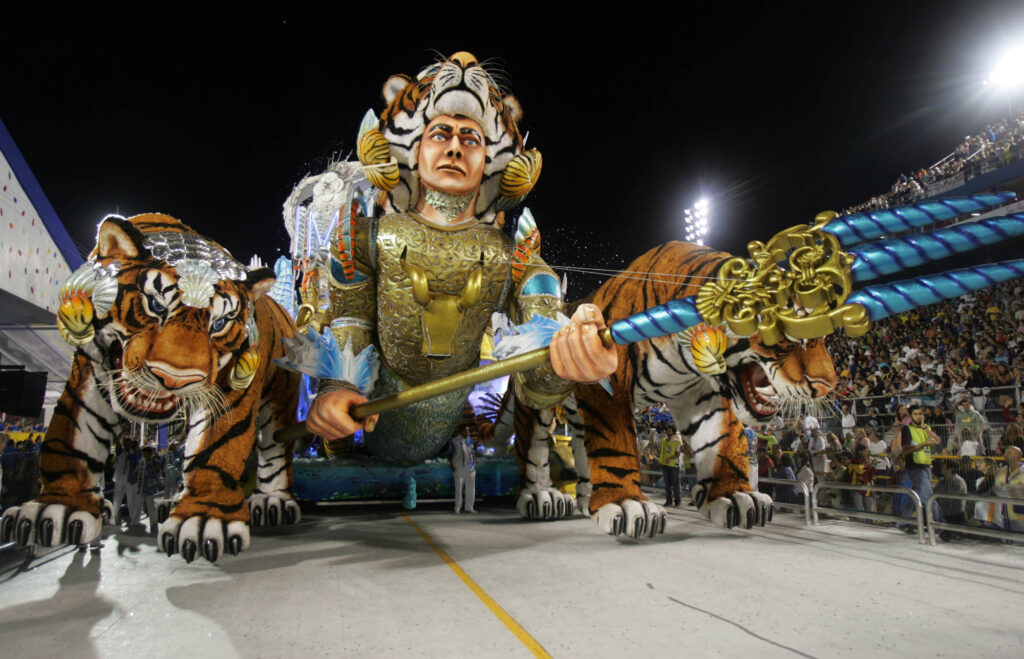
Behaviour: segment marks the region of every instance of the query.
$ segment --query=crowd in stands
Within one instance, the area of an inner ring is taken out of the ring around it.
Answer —
[[[983,173],[1012,162],[1024,156],[1024,109],[1008,119],[1002,118],[990,124],[979,134],[966,136],[963,142],[951,153],[933,166],[900,175],[887,192],[876,196],[858,205],[848,208],[845,212],[868,212],[913,203],[928,196],[927,189],[962,174],[965,180],[969,180]]]
[[[1024,282],[1017,280],[874,323],[868,335],[852,338],[836,333],[826,339],[839,379],[833,401],[793,418],[777,418],[765,426],[747,429],[751,462],[759,477],[803,481],[809,490],[816,482],[839,482],[863,485],[863,490],[823,490],[818,505],[907,516],[914,511],[908,495],[879,495],[871,486],[911,487],[910,470],[899,446],[903,428],[911,423],[910,410],[919,405],[924,407],[924,423],[935,432],[937,445],[930,449],[933,457],[932,489],[938,492],[1024,497],[1024,469],[1009,463],[1024,447],[1024,406],[1021,399],[1024,369]],[[936,519],[1024,532],[1024,506],[1002,506],[941,499]],[[665,405],[638,410],[638,443],[647,484],[657,482],[659,449],[673,421]],[[803,495],[797,486],[764,485],[763,489],[780,502],[800,503]],[[682,457],[683,474],[695,474],[685,453]]]
[[[902,314],[874,323],[869,334],[853,339],[837,333],[825,339],[840,377],[836,392],[840,406],[832,427],[844,434],[852,427],[883,429],[907,416],[900,406],[919,404],[927,406],[927,421],[944,440],[943,450],[953,454],[989,455],[998,452],[998,441],[1004,432],[1018,432],[1024,409],[1019,398],[1024,370],[1024,282],[1010,281],[985,290]],[[842,422],[844,414],[850,416],[846,424]]]

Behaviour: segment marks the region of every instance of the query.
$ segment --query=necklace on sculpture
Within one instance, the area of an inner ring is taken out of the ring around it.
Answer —
[[[454,194],[426,188],[424,198],[429,205],[444,216],[449,221],[453,221],[467,209],[475,197],[476,193],[472,192],[462,195]]]

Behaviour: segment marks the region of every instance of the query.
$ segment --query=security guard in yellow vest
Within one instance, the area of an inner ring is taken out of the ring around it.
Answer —
[[[941,440],[924,421],[924,408],[918,404],[910,408],[910,424],[903,427],[901,434],[901,453],[905,456],[906,470],[911,481],[911,487],[918,495],[923,506],[933,493],[931,482],[931,446],[941,445]],[[937,504],[933,504],[933,518],[937,521],[943,521]],[[909,508],[908,512],[913,513],[913,508]]]
[[[678,463],[682,450],[682,439],[675,426],[670,424],[668,428],[667,435],[662,442],[659,458],[659,462],[662,468],[666,491],[666,501],[665,506],[679,506],[681,497],[680,476]]]

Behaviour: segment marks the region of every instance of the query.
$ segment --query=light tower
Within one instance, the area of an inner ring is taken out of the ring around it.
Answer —
[[[689,242],[693,242],[699,245],[704,245],[704,237],[707,233],[708,229],[709,211],[709,202],[705,197],[696,202],[692,208],[688,208],[684,211],[685,215],[684,221],[685,225],[685,239]]]
[[[1000,58],[985,83],[990,84],[1002,91],[1006,94],[1009,112],[1012,119],[1013,111],[1012,97],[1024,84],[1024,45],[1017,45],[1008,49]]]

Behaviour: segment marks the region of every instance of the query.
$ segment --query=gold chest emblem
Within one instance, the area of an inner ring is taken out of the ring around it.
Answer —
[[[491,313],[500,309],[510,283],[511,269],[511,241],[496,227],[474,223],[465,228],[446,229],[428,225],[410,213],[381,217],[377,232],[378,303],[377,308],[378,337],[384,361],[394,373],[410,384],[419,384],[470,368],[478,362],[481,339],[490,322]]]

